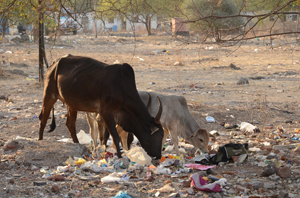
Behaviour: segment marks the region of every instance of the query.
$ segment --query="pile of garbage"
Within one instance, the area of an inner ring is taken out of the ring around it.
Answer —
[[[95,180],[100,180],[102,184],[115,183],[126,184],[132,180],[141,179],[145,181],[150,182],[154,180],[155,175],[167,175],[171,177],[180,177],[188,174],[190,178],[190,183],[187,185],[192,188],[189,190],[190,194],[195,194],[193,188],[201,191],[210,192],[222,192],[222,187],[226,185],[226,179],[220,176],[214,177],[202,177],[196,170],[205,171],[215,168],[215,165],[211,166],[204,165],[193,162],[197,159],[201,161],[202,158],[208,159],[208,155],[199,155],[195,158],[185,158],[182,154],[181,156],[169,155],[160,159],[159,163],[152,163],[152,159],[147,154],[143,148],[139,147],[135,147],[124,153],[122,158],[118,158],[114,149],[110,148],[105,151],[104,146],[98,146],[101,148],[95,149],[101,153],[99,153],[88,156],[76,157],[69,157],[65,162],[65,166],[58,166],[54,169],[41,168],[40,171],[43,175],[42,178],[54,181],[64,181],[68,178],[77,178],[84,181]],[[176,190],[168,184],[157,191],[161,193],[172,192]],[[125,192],[119,192],[115,197],[131,197]],[[100,178],[99,173],[107,175]],[[102,156],[99,158],[95,158],[92,156]],[[185,180],[181,180],[182,183]]]
[[[173,155],[174,148],[168,141],[164,147],[161,160],[154,160],[146,153],[144,149],[134,144],[130,151],[124,151],[121,158],[117,158],[116,151],[111,147],[107,148],[101,144],[88,155],[80,146],[79,153],[85,153],[78,156],[72,156],[66,157],[62,164],[54,166],[47,166],[31,165],[28,170],[38,172],[39,178],[33,181],[33,186],[43,187],[50,185],[53,193],[62,193],[63,189],[58,188],[59,183],[69,182],[71,186],[74,180],[88,182],[88,186],[96,189],[100,186],[115,185],[138,187],[140,192],[147,193],[149,197],[155,197],[166,196],[171,197],[204,196],[221,197],[260,197],[270,193],[274,195],[287,195],[286,191],[277,186],[285,183],[289,186],[300,183],[300,165],[294,157],[286,154],[292,151],[296,154],[300,149],[300,145],[267,145],[263,147],[259,144],[251,143],[251,148],[248,143],[230,143],[221,145],[213,141],[210,142],[210,153],[202,153],[199,149],[191,155],[187,143],[180,141],[181,156]],[[18,139],[1,143],[3,152],[0,169],[5,170],[11,169],[17,161],[17,156],[22,154],[30,143],[38,151],[37,146],[41,141],[22,142]],[[252,134],[257,133],[257,127],[245,122],[236,127],[225,123],[224,128],[238,129],[242,133],[248,132]],[[116,198],[140,197],[134,195],[125,188],[113,193]],[[81,143],[89,146],[93,145],[88,134],[81,131],[78,136]],[[69,140],[64,139],[49,143],[53,144],[79,145],[71,143],[64,143]],[[13,182],[12,176],[5,179]],[[17,153],[6,153],[13,150]],[[252,167],[257,173],[251,171]],[[115,188],[104,187],[111,190]],[[35,155],[34,160],[39,159]]]

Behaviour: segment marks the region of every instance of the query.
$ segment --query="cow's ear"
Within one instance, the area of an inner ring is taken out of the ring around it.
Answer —
[[[151,127],[151,135],[152,135],[160,129],[156,127]]]
[[[203,135],[204,137],[209,135],[211,133],[206,132],[208,131],[204,129],[199,129],[197,132],[197,136],[200,138],[202,138]]]
[[[160,119],[162,114],[163,108],[161,101],[161,100],[157,95],[157,98],[159,102],[159,109],[157,114],[154,119],[154,121],[156,124],[160,124]]]
[[[147,93],[149,97],[147,105],[148,112],[150,113],[151,111],[151,101],[152,99],[150,94],[149,93],[148,91]]]

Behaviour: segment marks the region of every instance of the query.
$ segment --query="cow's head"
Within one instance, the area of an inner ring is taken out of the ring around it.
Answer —
[[[162,140],[164,135],[164,132],[162,126],[160,122],[160,118],[163,110],[163,105],[162,107],[161,101],[159,97],[157,97],[159,101],[159,108],[158,112],[154,118],[152,117],[151,116],[152,121],[151,122],[150,133],[147,133],[147,137],[142,138],[144,139],[145,146],[143,146],[145,150],[148,154],[149,156],[154,157],[157,159],[160,159],[161,157]],[[150,100],[151,102],[151,98],[150,96]],[[150,105],[148,102],[148,106]]]
[[[200,149],[204,152],[207,153],[209,152],[208,147],[209,137],[209,133],[204,129],[200,129],[194,133],[188,138],[186,139],[189,141],[195,146]]]

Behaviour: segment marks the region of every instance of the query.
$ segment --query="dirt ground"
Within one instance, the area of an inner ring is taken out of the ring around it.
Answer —
[[[252,122],[260,129],[265,141],[269,141],[273,144],[282,144],[275,141],[274,136],[277,126],[282,127],[289,138],[285,140],[285,144],[294,143],[289,139],[299,127],[300,108],[299,104],[300,50],[296,37],[279,37],[273,41],[273,45],[269,44],[269,40],[256,39],[234,45],[228,44],[218,45],[212,42],[201,44],[193,37],[188,40],[184,38],[173,38],[169,36],[128,37],[114,36],[100,36],[96,39],[91,35],[65,35],[56,40],[53,47],[53,40],[47,40],[46,51],[49,64],[61,56],[67,54],[86,56],[111,64],[118,60],[122,63],[129,63],[134,69],[138,89],[158,92],[166,94],[183,95],[187,99],[189,108],[192,114],[201,127],[209,131],[216,130],[222,135],[209,143],[213,145],[223,145],[228,142],[247,142],[251,145],[260,145],[259,141],[244,134],[239,138],[234,138],[228,134],[232,131],[223,129],[220,123],[239,124],[243,122]],[[43,83],[38,83],[38,45],[33,43],[19,43],[10,42],[0,44],[0,97],[3,96],[0,102],[0,123],[1,139],[5,141],[17,136],[32,138],[38,138],[38,116],[41,110],[43,91]],[[76,191],[69,193],[69,197],[75,196],[88,197],[112,197],[120,190],[130,190],[136,187],[116,184],[102,185],[95,187],[86,186],[88,182],[78,181]],[[65,124],[66,107],[62,106],[62,102],[57,102],[55,106],[58,126],[54,132],[44,134],[44,139],[60,139],[70,137]],[[241,167],[241,173],[259,174],[263,171],[262,167],[253,166],[249,162]],[[84,113],[80,112],[76,122],[77,131],[82,130],[88,133],[88,126]],[[22,194],[12,193],[7,192],[7,181],[2,180],[0,185],[1,197],[22,197]],[[138,197],[155,196],[139,186]],[[33,171],[30,179],[21,182],[31,184],[39,175]],[[40,196],[59,197],[64,195],[50,192]],[[209,123],[204,119],[207,115],[215,118],[216,123]],[[247,78],[250,83],[238,85],[239,78]],[[228,166],[226,171],[237,171],[235,166]],[[266,191],[265,196],[275,194],[276,188],[271,191]],[[220,173],[225,170],[218,166],[215,171]],[[212,194],[200,194],[199,196],[216,197]],[[150,184],[148,188],[156,188],[157,184]],[[159,197],[167,197],[168,193],[162,193]],[[74,184],[65,182],[63,185],[69,186]],[[232,63],[237,67],[229,67]],[[29,171],[24,169],[17,172]],[[228,197],[222,193],[222,197]],[[159,178],[163,181],[167,179]]]

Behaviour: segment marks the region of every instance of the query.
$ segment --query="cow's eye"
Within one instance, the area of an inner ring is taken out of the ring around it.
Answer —
[[[200,139],[201,142],[204,142],[202,141],[204,140]]]

